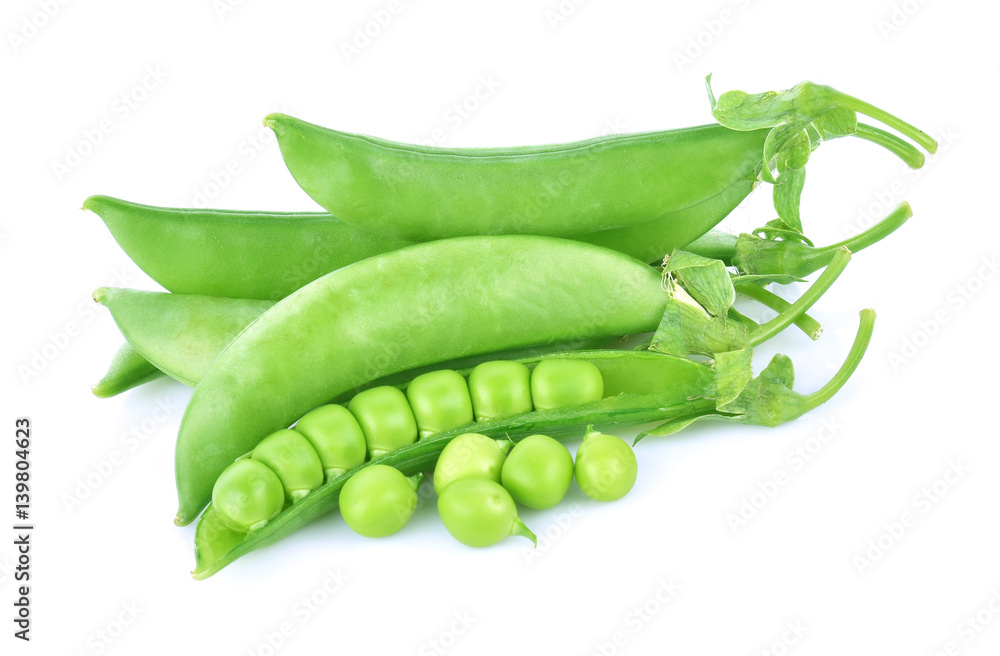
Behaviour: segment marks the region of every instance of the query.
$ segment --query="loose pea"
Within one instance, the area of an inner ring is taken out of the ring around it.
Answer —
[[[350,528],[364,537],[384,537],[397,532],[406,525],[416,509],[417,501],[417,490],[422,474],[408,478],[396,469],[386,465],[373,464],[360,470],[348,479],[341,492],[339,502],[342,515]]]
[[[233,463],[220,475],[213,489],[213,505],[223,522],[232,530],[244,533],[261,528],[282,511],[285,498],[284,492],[280,479],[270,468],[260,461],[244,458]]]
[[[469,388],[476,421],[482,421],[530,412],[533,410],[530,382],[530,372],[526,366],[520,363],[511,361],[493,361],[480,364],[471,371],[469,378]]]
[[[443,448],[435,467],[433,480],[435,492],[439,494],[450,484],[456,480],[469,477],[482,477],[499,483],[505,456],[510,447],[510,440],[495,440],[484,435],[476,433],[467,433],[454,438]]]
[[[364,433],[369,455],[374,458],[416,441],[418,435],[416,421],[403,392],[392,386],[382,386],[369,389],[358,394],[350,401],[348,408],[357,420]]]
[[[464,544],[475,547],[491,546],[512,535],[519,535],[529,538],[533,543],[537,543],[535,536],[518,517],[515,503],[508,492],[496,482],[485,478],[473,477],[456,480],[443,490],[438,499],[438,511],[445,526],[451,535]]]
[[[637,474],[637,461],[632,449],[623,439],[591,430],[586,434],[577,452],[575,468],[576,480],[585,494],[598,501],[614,501],[626,495],[634,485]]]
[[[268,466],[279,478],[283,486],[286,502],[293,503],[323,483],[323,471],[319,457],[307,439],[292,429],[283,429],[269,435],[251,452],[251,458],[259,461]]]
[[[364,463],[367,455],[367,446],[364,433],[354,416],[344,406],[333,404],[318,407],[305,415],[295,424],[294,429],[305,437],[316,451],[324,470],[325,480],[329,481],[348,470]]]
[[[590,361],[573,359],[543,359],[536,366],[531,375],[530,388],[535,410],[544,410],[576,406],[600,400],[603,396],[603,381],[600,370]]]
[[[406,395],[417,423],[420,439],[473,423],[473,411],[468,386],[463,376],[452,370],[440,370],[419,375],[408,385]]]
[[[546,509],[557,505],[565,496],[573,480],[574,468],[573,458],[568,449],[563,444],[552,438],[544,435],[531,435],[518,442],[513,448],[503,464],[501,475],[502,484],[516,502],[534,509]]]

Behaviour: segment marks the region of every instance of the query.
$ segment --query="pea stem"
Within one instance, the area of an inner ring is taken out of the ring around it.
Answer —
[[[535,547],[537,547],[537,537],[519,518],[515,517],[511,531],[511,536],[522,536],[530,539]]]
[[[828,255],[842,248],[847,248],[853,252],[857,252],[876,243],[893,232],[904,224],[912,215],[912,208],[907,202],[903,201],[889,214],[875,225],[854,236],[837,243],[815,249],[814,253]]]
[[[783,312],[750,334],[750,346],[756,346],[781,332],[799,316],[806,311],[825,293],[846,267],[851,258],[850,250],[843,248],[838,251],[829,264],[813,285],[798,299]]]
[[[883,110],[867,102],[839,91],[830,89],[833,95],[838,98],[842,106],[875,119],[911,138],[930,153],[935,153],[937,149],[937,142],[928,135],[914,126]]]
[[[788,310],[793,305],[788,301],[759,285],[750,283],[736,284],[736,292],[758,302],[768,308],[780,313]],[[793,324],[814,341],[821,336],[823,329],[820,323],[808,314],[804,313],[796,317]]]
[[[876,144],[888,150],[897,156],[912,169],[919,169],[925,163],[925,157],[916,147],[896,135],[877,127],[858,122],[854,136]]]
[[[853,344],[843,364],[836,374],[819,390],[803,396],[810,410],[824,403],[834,396],[844,385],[856,369],[865,353],[870,341],[876,316],[874,310],[870,309],[860,311],[860,325]]]

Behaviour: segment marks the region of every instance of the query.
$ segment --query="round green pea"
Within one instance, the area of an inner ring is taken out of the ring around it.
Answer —
[[[521,363],[510,361],[492,361],[479,364],[471,371],[469,377],[469,389],[476,421],[482,421],[531,412],[533,408],[530,381],[531,374],[527,367]]]
[[[286,502],[292,503],[305,496],[311,491],[323,484],[323,469],[318,455],[307,439],[295,430],[285,429],[273,433],[260,442],[251,454],[251,458],[268,466],[279,478],[283,486]]]
[[[416,421],[403,392],[392,386],[382,386],[366,390],[356,395],[349,403],[348,409],[357,420],[364,434],[369,454],[373,459],[401,447],[414,443],[418,435]]]
[[[295,424],[294,429],[305,437],[316,451],[324,470],[325,480],[329,481],[348,470],[363,464],[367,455],[367,446],[364,433],[354,416],[344,406],[333,404],[318,407],[305,415]]]
[[[260,461],[246,458],[236,461],[223,471],[214,485],[212,499],[213,507],[224,524],[233,530],[243,534],[260,528],[280,513],[284,505],[285,495],[280,479],[269,467]]]
[[[501,473],[501,483],[516,502],[534,509],[547,509],[556,505],[565,497],[572,482],[574,474],[574,465],[572,456],[566,446],[551,437],[543,435],[532,435],[523,439],[514,446],[504,462]]]
[[[383,537],[396,533],[408,523],[417,506],[417,489],[422,475],[407,477],[396,469],[386,465],[374,464],[361,469],[347,480],[340,493],[339,502],[341,513],[349,527],[357,533],[366,537]]]
[[[450,534],[463,544],[474,547],[491,546],[512,535],[521,535],[537,542],[535,536],[518,517],[515,503],[508,492],[496,482],[485,478],[473,477],[456,480],[446,487],[439,497],[438,504],[439,515]]]
[[[604,387],[601,372],[593,363],[584,359],[542,359],[535,367],[531,375],[530,386],[533,403],[536,410],[545,410],[577,406],[600,400],[603,396]]]
[[[437,433],[455,429],[473,423],[473,409],[468,387],[465,378],[454,370],[439,370],[417,376],[407,387],[406,395],[416,420],[420,439]]]
[[[577,482],[586,495],[598,501],[613,501],[624,497],[634,485],[637,475],[637,460],[631,447],[623,440],[618,437],[597,432],[589,432],[585,436],[576,454],[575,473]]]
[[[453,438],[443,449],[435,466],[433,481],[435,492],[439,494],[452,482],[461,478],[479,476],[499,483],[505,456],[510,447],[510,440],[495,440],[484,435],[476,433],[466,433]]]

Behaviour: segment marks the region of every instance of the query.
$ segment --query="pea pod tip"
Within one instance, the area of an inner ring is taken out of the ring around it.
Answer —
[[[286,115],[279,113],[270,113],[264,117],[263,125],[275,132],[276,135],[281,136],[283,131],[281,128],[282,124],[282,119],[286,118]]]

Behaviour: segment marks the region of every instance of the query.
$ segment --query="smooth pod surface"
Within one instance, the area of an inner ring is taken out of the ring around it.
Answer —
[[[578,142],[525,147],[456,149],[418,146],[328,129],[282,114],[270,114],[264,121],[275,133],[287,167],[297,182],[315,201],[344,222],[378,233],[415,241],[462,236],[519,233],[570,236],[645,223],[705,202],[747,177],[747,161],[760,162],[765,132],[739,132],[713,125],[667,131],[605,136]],[[692,239],[710,229],[714,223],[704,226]]]
[[[178,524],[190,523],[207,503],[215,480],[229,462],[251,449],[269,433],[288,426],[311,409],[376,378],[439,362],[506,349],[649,332],[657,328],[666,304],[659,273],[648,265],[613,251],[578,242],[544,237],[511,235],[449,239],[412,246],[332,272],[285,298],[245,329],[216,359],[190,399],[179,431],[175,458],[179,503]]]
[[[130,344],[126,342],[118,350],[112,360],[105,375],[92,388],[93,394],[100,398],[108,398],[166,375],[149,361]]]
[[[254,299],[278,300],[324,274],[360,260],[409,245],[407,241],[355,229],[325,213],[252,212],[246,211],[167,208],[138,204],[106,196],[90,196],[82,207],[98,214],[120,246],[143,271],[170,292]]]
[[[197,295],[185,295],[106,287],[94,291],[94,300],[107,307],[126,340],[151,364],[179,381],[192,386],[196,385],[220,352],[252,321],[274,305],[272,301],[234,299]]]

